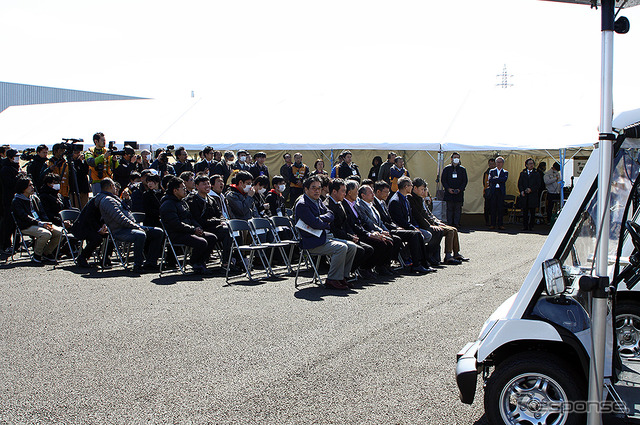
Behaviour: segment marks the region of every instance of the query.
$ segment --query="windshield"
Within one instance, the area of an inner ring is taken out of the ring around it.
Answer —
[[[594,190],[584,209],[580,213],[579,218],[569,242],[559,258],[566,276],[570,278],[571,287],[575,291],[579,275],[594,274],[594,256],[597,234],[597,190]],[[611,187],[609,203],[610,207],[610,225],[608,250],[610,267],[608,271],[611,278],[620,239],[620,233],[623,227],[625,209],[634,180],[640,169],[638,162],[638,149],[620,149],[614,159],[611,182]],[[630,207],[630,211],[635,209]]]

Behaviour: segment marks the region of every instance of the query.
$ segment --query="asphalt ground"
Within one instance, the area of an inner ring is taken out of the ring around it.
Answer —
[[[359,283],[353,291],[330,290],[309,285],[295,290],[292,278],[225,286],[224,277],[170,276],[159,278],[156,273],[134,277],[118,268],[83,274],[71,266],[31,266],[26,259],[0,266],[0,423],[120,423],[326,424],[485,424],[480,384],[472,407],[460,403],[455,380],[455,354],[466,342],[475,340],[486,317],[520,286],[546,236],[541,233],[517,233],[516,228],[498,233],[479,229],[460,234],[462,252],[471,261],[424,276],[404,276],[385,281]]]

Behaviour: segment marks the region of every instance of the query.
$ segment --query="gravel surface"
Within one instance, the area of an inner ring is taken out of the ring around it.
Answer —
[[[484,321],[494,309],[519,288],[546,236],[541,234],[474,230],[460,235],[463,252],[472,261],[422,277],[404,276],[383,282],[365,282],[348,292],[306,286],[295,290],[292,278],[226,286],[222,277],[171,276],[159,278],[156,273],[136,277],[117,269],[83,274],[72,267],[36,267],[23,260],[0,267],[0,423],[123,423],[322,424],[484,424],[481,387],[472,406],[461,404],[455,382],[455,354],[466,342],[475,340]]]

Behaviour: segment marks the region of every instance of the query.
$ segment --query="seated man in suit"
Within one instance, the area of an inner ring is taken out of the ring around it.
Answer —
[[[380,215],[374,205],[375,196],[372,187],[368,185],[362,185],[358,190],[358,198],[355,204],[355,208],[358,213],[361,222],[366,231],[372,232],[376,232],[391,241],[393,249],[389,250],[390,254],[390,259],[398,258],[403,242],[402,237],[397,233],[392,234],[381,219]],[[387,275],[394,275],[396,274],[388,265],[385,269],[386,273],[377,269],[378,274]],[[420,249],[421,239],[416,231],[412,233],[417,239],[417,248]]]
[[[462,256],[459,251],[460,247],[458,235],[458,230],[454,227],[445,224],[436,217],[430,210],[425,201],[427,190],[427,185],[423,178],[417,178],[413,180],[413,186],[412,193],[407,196],[411,206],[413,215],[421,228],[425,228],[435,235],[439,234],[441,240],[444,236],[445,242],[445,254],[444,263],[451,265],[456,265],[467,259]],[[438,258],[440,254],[440,244],[438,241]]]
[[[173,177],[167,184],[167,191],[162,201],[160,209],[160,217],[170,238],[173,243],[182,244],[192,247],[190,262],[196,274],[208,274],[206,266],[212,252],[215,248],[217,238],[213,233],[207,232],[194,219],[184,198],[187,196],[185,183],[179,178]]]
[[[207,232],[213,233],[221,243],[223,248],[222,256],[223,262],[223,268],[227,268],[225,263],[228,259],[231,247],[231,240],[229,231],[222,213],[217,204],[209,193],[211,190],[210,178],[205,175],[200,175],[195,178],[195,185],[196,191],[189,194],[186,199],[187,204],[195,221]]]
[[[327,287],[338,289],[348,289],[347,279],[351,270],[355,254],[355,244],[334,239],[328,236],[327,232],[334,219],[334,214],[325,207],[319,200],[321,185],[320,179],[314,176],[303,181],[303,195],[299,197],[294,208],[297,225],[300,229],[301,240],[300,245],[301,249],[306,249],[312,254],[321,254],[330,257],[330,267],[326,282]],[[308,225],[309,231],[304,229]]]
[[[363,222],[356,208],[356,203],[358,199],[358,192],[359,186],[357,182],[350,180],[346,181],[346,194],[342,204],[347,216],[347,221],[358,237],[362,241],[369,245],[373,248],[373,255],[366,258],[364,264],[367,270],[373,270],[377,273],[384,276],[391,276],[395,274],[390,271],[390,263],[392,258],[393,248],[393,242],[391,238],[385,237],[382,233],[365,229]]]
[[[325,204],[329,210],[333,212],[334,218],[330,229],[333,236],[338,239],[355,245],[356,252],[354,261],[352,271],[358,271],[361,276],[366,279],[371,279],[376,277],[363,267],[365,260],[373,255],[373,247],[366,243],[361,241],[347,219],[347,215],[342,202],[346,194],[346,186],[344,180],[337,178],[332,181],[329,186],[329,195],[326,200]]]
[[[422,252],[421,258],[422,266],[427,272],[434,271],[429,265],[429,254],[427,246],[432,236],[430,232],[426,230],[417,228],[413,219],[408,201],[406,197],[411,191],[412,187],[412,183],[410,177],[402,177],[398,179],[398,190],[389,200],[387,212],[391,220],[398,226],[403,229],[414,230],[420,232],[422,237],[422,242],[421,246]],[[417,272],[425,272],[418,269]]]

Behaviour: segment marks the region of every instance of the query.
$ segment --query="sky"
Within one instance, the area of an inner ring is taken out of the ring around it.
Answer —
[[[242,111],[244,105],[250,105],[247,121],[264,109],[307,110],[321,123],[323,113],[346,114],[358,110],[363,111],[356,124],[363,126],[389,117],[404,118],[397,123],[420,120],[428,127],[431,120],[451,122],[471,93],[495,93],[505,64],[514,90],[537,95],[523,114],[534,114],[563,98],[563,108],[573,108],[598,120],[600,72],[600,13],[585,6],[535,0],[382,1],[330,0],[319,2],[300,0],[173,1],[119,0],[96,2],[84,0],[3,0],[0,4],[3,62],[0,74],[1,81],[164,99],[188,99],[193,91],[196,98],[214,99]],[[640,7],[621,12],[631,20],[631,32],[616,37],[614,95],[616,111],[638,107],[639,92],[637,48],[639,40]],[[490,120],[492,111],[482,111]]]

